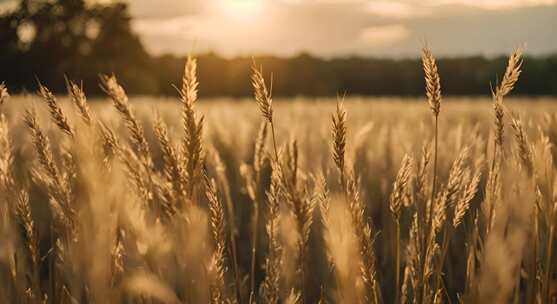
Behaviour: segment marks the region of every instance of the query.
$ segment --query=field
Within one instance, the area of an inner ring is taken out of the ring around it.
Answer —
[[[282,99],[271,100],[271,93],[257,68],[254,73],[255,100],[197,100],[194,60],[188,61],[181,96],[174,99],[128,98],[114,77],[101,80],[109,97],[87,100],[78,85],[70,85],[70,96],[55,97],[43,86],[37,95],[12,96],[1,105],[0,144],[0,303],[479,303],[551,303],[557,298],[557,264],[555,260],[555,232],[557,211],[553,157],[557,140],[557,104],[555,98],[507,98],[520,73],[519,58],[511,57],[507,71],[491,97],[486,83],[486,99],[460,98],[440,99],[435,65],[425,54],[427,97],[411,99],[396,98]]]

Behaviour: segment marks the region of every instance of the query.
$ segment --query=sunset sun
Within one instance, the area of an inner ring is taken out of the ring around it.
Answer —
[[[228,19],[232,19],[236,21],[240,21],[244,22],[248,21],[252,21],[258,17],[261,13],[263,9],[263,0],[218,0],[217,3],[218,8],[223,16]]]

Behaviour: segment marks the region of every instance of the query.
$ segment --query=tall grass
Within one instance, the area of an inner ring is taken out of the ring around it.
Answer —
[[[254,62],[251,72],[255,103],[198,104],[197,60],[188,57],[176,103],[161,102],[145,107],[141,102],[132,102],[115,76],[102,76],[100,82],[111,102],[89,103],[83,87],[67,79],[68,99],[53,94],[41,83],[36,97],[10,97],[4,85],[0,86],[0,303],[551,303],[557,300],[557,266],[555,262],[557,211],[553,144],[557,141],[555,107],[542,103],[544,116],[529,105],[504,101],[519,79],[522,63],[521,50],[513,51],[502,79],[492,90],[493,113],[481,103],[465,105],[445,101],[441,112],[441,76],[431,49],[422,50],[427,106],[423,103],[357,103],[339,97],[336,103],[274,103],[271,82]],[[512,140],[504,140],[504,132],[513,132]]]

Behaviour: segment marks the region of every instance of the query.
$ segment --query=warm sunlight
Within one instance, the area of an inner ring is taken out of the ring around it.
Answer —
[[[486,304],[557,304],[557,0],[0,0],[0,303],[55,304],[103,303],[120,304],[189,303],[222,304]]]
[[[258,16],[259,16],[263,9],[263,0],[217,0],[217,6],[225,17],[238,21],[246,22],[247,21],[252,21]]]

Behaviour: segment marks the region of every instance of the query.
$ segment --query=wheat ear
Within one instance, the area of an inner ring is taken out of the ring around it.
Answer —
[[[332,123],[331,127],[332,141],[332,150],[333,159],[337,168],[339,171],[340,179],[340,183],[344,189],[346,181],[345,178],[345,156],[347,129],[346,123],[347,115],[343,105],[343,100],[339,98],[337,99],[336,110],[332,115]]]
[[[182,197],[185,190],[185,182],[184,171],[179,160],[176,150],[170,139],[169,135],[168,128],[158,113],[155,118],[154,133],[159,143],[159,145],[162,151],[163,163],[163,170],[167,181],[171,183],[174,191],[177,194],[178,198]]]
[[[0,84],[0,105],[1,105],[6,101],[8,100],[10,96],[7,88],[4,82],[3,82],[1,83]]]
[[[264,118],[271,124],[273,122],[272,91],[268,89],[264,79],[263,74],[262,67],[257,67],[254,62],[252,66],[252,85],[254,89],[254,96],[259,106],[259,108]]]
[[[511,126],[515,133],[514,136],[518,151],[518,157],[520,160],[523,167],[526,171],[529,176],[532,176],[534,173],[534,162],[532,152],[530,148],[530,144],[527,136],[522,124],[521,117],[515,116],[511,118]]]
[[[61,174],[55,163],[52,151],[50,147],[50,142],[39,125],[36,112],[32,110],[27,109],[24,116],[24,121],[31,132],[36,153],[37,153],[40,165],[42,170],[32,170],[32,178],[45,187],[49,195],[49,201],[58,229],[61,234],[66,232],[75,233],[75,222],[76,212],[72,203],[72,198],[67,179],[66,174]]]
[[[494,102],[495,121],[496,131],[496,143],[498,147],[502,147],[503,142],[504,116],[503,98],[511,92],[519,78],[521,71],[523,61],[522,58],[522,50],[519,48],[515,48],[509,58],[504,76],[500,84],[499,83],[493,91],[492,89],[492,94]]]
[[[62,187],[62,180],[54,161],[54,158],[50,146],[50,142],[40,127],[37,119],[37,115],[34,109],[31,110],[27,109],[24,116],[24,121],[27,126],[30,130],[32,134],[34,145],[39,158],[39,161],[43,168],[48,174],[51,179],[61,187]]]
[[[428,47],[424,47],[422,51],[422,63],[425,76],[427,101],[434,116],[435,123],[434,138],[435,141],[433,167],[433,173],[432,192],[431,199],[433,200],[435,194],[437,169],[438,135],[438,117],[440,112],[441,102],[441,89],[440,78],[437,66],[436,61]]]
[[[434,146],[431,193],[428,222],[426,234],[432,230],[433,220],[433,215],[435,208],[435,201],[437,181],[438,144],[439,130],[439,116],[441,104],[441,85],[437,65],[434,56],[427,46],[422,49],[422,63],[425,76],[426,90],[427,101],[433,114],[434,122]],[[427,235],[425,239],[430,239]]]
[[[39,84],[39,94],[48,106],[51,117],[53,122],[65,133],[71,136],[74,136],[74,131],[65,115],[57,102],[56,98],[48,88],[40,83]]]
[[[395,224],[395,289],[396,287],[395,296],[395,303],[399,303],[400,289],[400,270],[401,266],[400,239],[400,220],[401,208],[405,195],[406,194],[412,168],[413,159],[406,154],[403,158],[401,168],[400,168],[394,183],[390,198],[389,205],[390,210],[393,215]]]
[[[266,123],[261,123],[260,129],[259,129],[256,141],[255,140],[254,154],[254,158],[253,165],[256,173],[261,172],[265,158],[265,145],[267,138],[268,130],[267,126],[269,125]]]
[[[82,85],[78,85],[74,82],[66,78],[66,85],[68,93],[72,102],[77,109],[79,115],[84,122],[89,126],[92,124],[92,113],[87,102],[87,99]]]
[[[500,156],[498,155],[503,153],[504,129],[504,122],[505,110],[503,104],[504,97],[510,93],[518,80],[521,73],[522,63],[522,49],[518,48],[515,48],[509,57],[505,73],[500,84],[497,85],[495,89],[492,89],[493,104],[495,123],[495,144],[493,150],[492,161],[489,175],[488,184],[490,185],[491,191],[489,195],[493,201],[490,203],[489,218],[488,222],[491,223],[494,215],[494,206],[495,204],[493,200],[496,194],[495,190],[496,188],[497,174],[496,169],[498,168]]]
[[[144,133],[144,131],[139,121],[136,117],[129,102],[128,97],[123,87],[118,83],[117,79],[113,74],[112,76],[102,75],[101,78],[101,87],[111,99],[115,108],[120,114],[126,123],[127,127],[131,133],[131,137],[137,153],[142,157],[145,163],[150,166],[151,161],[150,154],[150,149]]]
[[[367,303],[378,303],[381,297],[376,279],[376,260],[373,247],[373,239],[371,227],[365,220],[365,212],[363,203],[361,200],[357,182],[351,178],[347,181],[346,192],[346,196],[349,201],[348,205],[355,231],[356,237],[358,241],[359,249],[362,259],[360,270],[362,279],[366,287],[366,291],[365,295]]]
[[[225,230],[224,208],[218,197],[215,180],[210,180],[205,170],[203,170],[203,176],[206,196],[209,204],[210,224],[212,234],[215,247],[211,263],[211,268],[214,272],[216,277],[214,282],[210,288],[211,294],[211,304],[219,304],[227,302],[224,294],[225,282],[224,276],[226,271],[225,260],[225,238],[226,240]]]
[[[16,205],[16,212],[20,222],[24,229],[27,246],[29,255],[32,265],[33,272],[36,271],[39,263],[38,238],[31,212],[31,209],[29,201],[29,196],[27,191],[21,190],[18,195]]]
[[[278,151],[276,139],[275,128],[273,120],[272,93],[272,79],[271,82],[271,89],[268,89],[263,76],[262,67],[258,68],[253,61],[252,68],[252,84],[254,91],[254,95],[255,99],[258,104],[263,117],[271,126],[271,132],[274,150],[275,162],[279,163]]]
[[[104,156],[103,161],[106,167],[110,169],[110,162],[113,158],[120,150],[120,144],[117,136],[113,130],[105,124],[99,121],[99,132],[102,138],[103,142],[102,141],[103,154]]]
[[[185,161],[185,168],[187,180],[187,184],[186,193],[190,201],[193,199],[193,192],[201,174],[202,148],[203,116],[197,118],[195,111],[195,105],[197,101],[199,83],[197,79],[197,62],[194,57],[188,56],[184,69],[184,73],[182,81],[182,87],[180,91],[180,95],[183,108],[182,112],[182,116],[184,132],[183,144],[182,148]]]
[[[12,173],[12,169],[13,159],[12,150],[9,134],[9,129],[7,120],[2,112],[0,115],[0,185],[0,189],[6,193],[10,192],[14,187],[14,183]]]
[[[280,269],[282,262],[281,253],[282,249],[279,243],[278,236],[278,226],[280,222],[280,209],[279,202],[281,194],[280,191],[280,185],[279,166],[276,162],[272,164],[274,165],[270,188],[267,194],[268,212],[268,219],[266,227],[266,230],[268,238],[268,251],[265,263],[265,278],[262,284],[262,292],[265,302],[271,304],[279,304]]]
[[[477,192],[481,176],[481,172],[479,170],[474,176],[470,182],[466,187],[463,192],[463,194],[456,204],[453,219],[453,227],[455,228],[459,226],[470,207],[471,201],[475,196]]]
[[[264,296],[268,303],[277,303],[279,299],[278,289],[279,287],[281,256],[281,249],[277,239],[278,224],[279,220],[278,202],[280,190],[284,177],[279,158],[273,114],[272,99],[272,78],[271,81],[271,89],[267,88],[261,67],[258,68],[254,60],[252,67],[252,73],[251,78],[254,91],[254,97],[258,105],[265,122],[270,124],[271,128],[271,136],[273,145],[274,159],[272,163],[272,176],[271,188],[267,194],[267,198],[269,205],[269,217],[266,228],[269,241],[269,246],[268,255],[265,263],[266,277],[263,284]],[[251,294],[255,291],[251,289]]]
[[[253,211],[253,221],[252,232],[253,234],[251,248],[250,282],[250,303],[255,299],[255,273],[258,236],[260,202],[259,199],[258,191],[261,178],[263,164],[265,157],[265,144],[267,137],[267,122],[262,122],[255,142],[253,160],[253,168],[255,172],[255,179],[252,177],[248,179],[247,178],[248,190],[252,199],[254,208]]]

